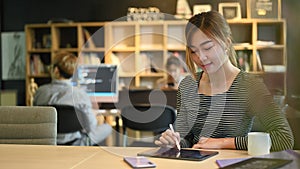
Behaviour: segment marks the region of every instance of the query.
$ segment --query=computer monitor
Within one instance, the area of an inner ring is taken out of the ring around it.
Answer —
[[[113,103],[118,102],[118,80],[117,65],[101,64],[99,65],[79,65],[75,74],[73,78],[73,81],[74,85],[79,87],[86,91],[88,95],[89,95],[92,102],[103,103]]]

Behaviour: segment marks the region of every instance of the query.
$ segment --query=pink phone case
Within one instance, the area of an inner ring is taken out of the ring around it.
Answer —
[[[147,158],[143,156],[136,156],[134,157],[124,157],[124,161],[128,163],[131,167],[136,168],[154,168],[157,166]]]

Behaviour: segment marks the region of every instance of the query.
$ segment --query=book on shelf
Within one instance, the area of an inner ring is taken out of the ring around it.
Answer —
[[[99,56],[98,57],[97,53],[91,53],[93,52],[89,53],[87,52],[85,53],[81,53],[79,60],[79,64],[90,64],[97,65],[101,63]]]
[[[263,71],[264,70],[262,65],[261,58],[259,52],[260,51],[256,51],[256,55],[257,65],[257,71]]]
[[[249,56],[247,51],[238,51],[237,53],[237,57],[238,67],[243,70],[247,72],[251,71],[250,70],[249,57]]]
[[[32,75],[37,75],[45,72],[44,66],[45,66],[41,60],[41,59],[39,54],[36,54],[32,55],[32,57],[30,65]]]
[[[150,73],[151,71],[151,63],[150,59],[147,54],[148,53],[142,52],[139,57],[140,57],[142,65],[141,63],[141,69],[144,69],[146,73]]]
[[[141,62],[142,63],[144,63],[143,67],[141,68],[146,70],[144,71],[147,73],[158,73],[159,71],[159,69],[155,62],[153,60],[153,56],[151,54],[144,52],[140,54]]]
[[[282,73],[286,72],[286,66],[284,65],[263,65],[264,71],[267,72],[282,72]]]
[[[85,48],[89,48],[87,49],[92,48],[90,49],[96,48],[96,46],[90,33],[87,29],[84,28],[83,31],[83,37],[84,41],[85,45],[84,43]]]

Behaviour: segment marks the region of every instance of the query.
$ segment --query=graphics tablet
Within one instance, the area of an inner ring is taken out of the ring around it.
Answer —
[[[161,158],[162,158],[174,159],[183,160],[202,161],[203,160],[218,154],[218,152],[216,151],[209,151],[194,149],[182,149],[179,151],[178,149],[174,148],[156,148],[154,149],[153,149],[138,153],[137,155],[142,156],[147,156]]]

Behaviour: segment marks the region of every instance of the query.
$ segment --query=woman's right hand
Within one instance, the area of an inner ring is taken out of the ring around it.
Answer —
[[[155,140],[155,144],[162,147],[176,147],[176,141],[175,141],[176,139],[179,143],[180,141],[180,134],[177,132],[173,132],[169,129],[168,129],[164,132],[163,132],[158,140]]]

